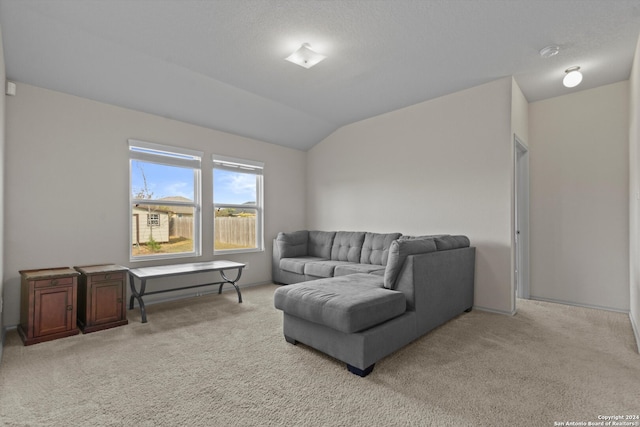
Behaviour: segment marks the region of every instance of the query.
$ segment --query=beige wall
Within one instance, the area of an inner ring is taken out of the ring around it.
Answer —
[[[310,150],[307,157],[308,227],[326,230],[358,230],[412,234],[450,233],[467,235],[477,248],[475,306],[502,312],[511,312],[511,215],[512,141],[510,125],[512,78],[504,78],[497,81],[375,117],[343,127]]]
[[[634,60],[630,78],[630,90],[629,159],[630,174],[629,185],[629,209],[630,219],[629,223],[630,231],[630,288],[629,292],[630,300],[630,317],[634,330],[639,351],[640,351],[640,249],[639,245],[640,233],[639,223],[640,207],[640,38],[636,47]]]
[[[531,297],[535,298],[624,311],[629,310],[629,212],[628,205],[629,183],[628,138],[629,104],[629,83],[626,81],[533,103],[529,107],[529,137],[531,184]]]
[[[173,262],[205,261],[212,259],[213,227],[211,153],[262,161],[265,165],[265,252],[230,256],[224,258],[249,263],[249,267],[243,274],[241,285],[270,281],[271,241],[280,230],[304,228],[305,153],[300,151],[88,100],[19,83],[16,96],[7,99],[6,196],[6,249],[4,280],[5,311],[4,320],[6,326],[19,324],[19,269],[81,265],[112,262],[128,266],[143,266],[149,263],[129,263],[128,154],[127,140],[131,138],[203,151],[203,257],[168,261]],[[170,298],[178,294],[159,294],[159,298]]]

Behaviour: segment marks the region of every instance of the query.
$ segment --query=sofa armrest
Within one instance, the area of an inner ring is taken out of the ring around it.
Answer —
[[[279,265],[279,262],[281,258],[279,250],[276,239],[273,239],[272,244],[272,281],[275,283],[282,283]]]
[[[387,263],[384,276],[384,287],[391,289],[396,289],[398,277],[404,266],[407,257],[411,255],[435,252],[437,249],[434,239],[416,239],[414,240],[394,240],[391,244],[389,250]]]
[[[408,256],[398,276],[396,290],[403,292],[407,299],[407,309],[416,311],[417,317],[417,329],[421,335],[472,307],[474,298],[475,264],[475,247],[462,248]]]

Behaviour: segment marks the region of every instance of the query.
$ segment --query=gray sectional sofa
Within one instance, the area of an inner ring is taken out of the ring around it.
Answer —
[[[274,294],[274,306],[283,311],[283,331],[286,340],[293,344],[300,342],[346,363],[350,372],[362,376],[369,375],[376,362],[472,307],[474,290],[475,252],[467,237],[446,235],[411,237],[396,233],[302,231],[279,233],[273,244],[273,279],[276,283],[292,285],[279,287]]]

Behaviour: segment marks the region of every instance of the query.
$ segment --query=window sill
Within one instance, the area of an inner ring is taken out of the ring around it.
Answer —
[[[251,249],[236,249],[218,250],[214,250],[213,254],[216,255],[227,255],[236,254],[251,253],[264,252],[264,248],[253,248]]]
[[[162,254],[139,256],[134,257],[130,255],[130,262],[139,262],[159,260],[172,259],[189,258],[193,258],[201,256],[201,254],[194,252],[187,253]]]

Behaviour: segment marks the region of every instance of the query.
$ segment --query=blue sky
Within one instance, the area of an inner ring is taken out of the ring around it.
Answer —
[[[221,203],[242,204],[246,202],[256,202],[256,175],[252,174],[234,172],[218,169],[214,169],[213,184],[214,182],[214,203]]]
[[[134,195],[144,188],[143,173],[146,178],[148,191],[153,193],[153,199],[176,196],[181,196],[192,200],[194,190],[192,169],[132,160],[131,167],[131,177],[132,191]],[[214,203],[221,203],[240,204],[256,200],[256,177],[252,174],[232,172],[224,170],[215,170],[213,180],[215,192],[214,197]]]

